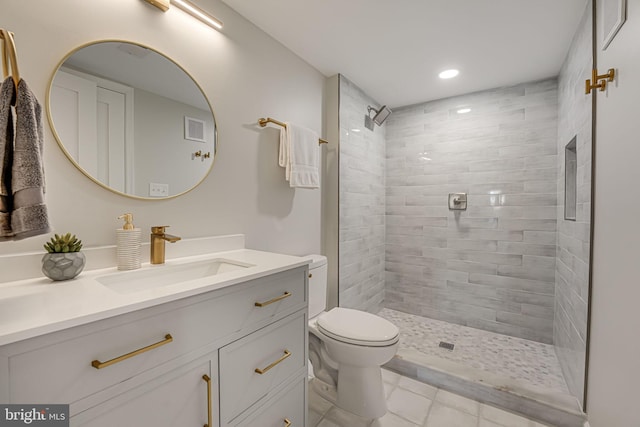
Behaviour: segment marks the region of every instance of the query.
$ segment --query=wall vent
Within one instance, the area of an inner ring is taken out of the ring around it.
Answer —
[[[454,344],[441,341],[439,344],[439,347],[444,348],[448,350],[453,351],[454,347]]]

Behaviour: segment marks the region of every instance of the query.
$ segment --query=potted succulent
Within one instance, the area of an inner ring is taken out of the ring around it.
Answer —
[[[57,234],[48,242],[43,246],[48,253],[43,256],[42,261],[42,271],[46,276],[55,281],[74,279],[83,269],[86,261],[84,254],[80,251],[82,247],[82,242],[74,235],[68,234],[61,236]]]

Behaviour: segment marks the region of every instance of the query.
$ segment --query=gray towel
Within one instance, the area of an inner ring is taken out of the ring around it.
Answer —
[[[13,209],[13,196],[11,188],[13,153],[13,142],[14,138],[13,125],[13,116],[11,106],[13,104],[15,95],[15,86],[12,77],[9,77],[0,84],[0,241],[5,240],[12,239],[13,235],[11,224],[11,213]]]
[[[42,118],[42,107],[24,80],[21,79],[18,85],[15,107],[16,113],[15,136],[12,171],[11,186],[13,194],[13,209],[11,219],[11,226],[15,240],[51,232],[48,218],[47,209],[44,203],[44,193],[45,189],[43,153],[43,144],[44,140]]]

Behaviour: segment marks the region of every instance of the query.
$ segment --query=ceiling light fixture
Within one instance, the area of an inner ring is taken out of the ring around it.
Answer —
[[[444,79],[449,79],[455,77],[459,74],[459,70],[455,69],[448,69],[450,70],[446,70],[439,73],[439,78]]]
[[[171,0],[171,3],[184,11],[188,13],[197,19],[214,28],[219,30],[223,28],[223,23],[219,20],[193,4],[186,0]]]
[[[152,5],[158,8],[164,12],[166,12],[170,7],[170,0],[144,0],[146,1]]]
[[[170,9],[170,4],[172,4],[204,23],[218,30],[223,29],[223,23],[197,6],[187,0],[144,0],[147,2],[165,12]]]
[[[459,114],[465,114],[470,112],[472,110],[469,108],[460,108],[462,109],[458,109],[457,112]]]

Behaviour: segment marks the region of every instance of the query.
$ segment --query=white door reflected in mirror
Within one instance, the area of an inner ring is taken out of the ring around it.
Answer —
[[[152,49],[128,42],[108,41],[90,44],[77,49],[65,57],[56,70],[49,90],[48,107],[50,121],[59,144],[72,163],[95,182],[117,193],[136,198],[161,198],[174,197],[192,189],[204,179],[212,167],[217,145],[216,122],[210,105],[199,86],[181,67]],[[205,159],[194,159],[193,153],[198,151],[213,153]],[[197,139],[188,123],[198,123]]]

